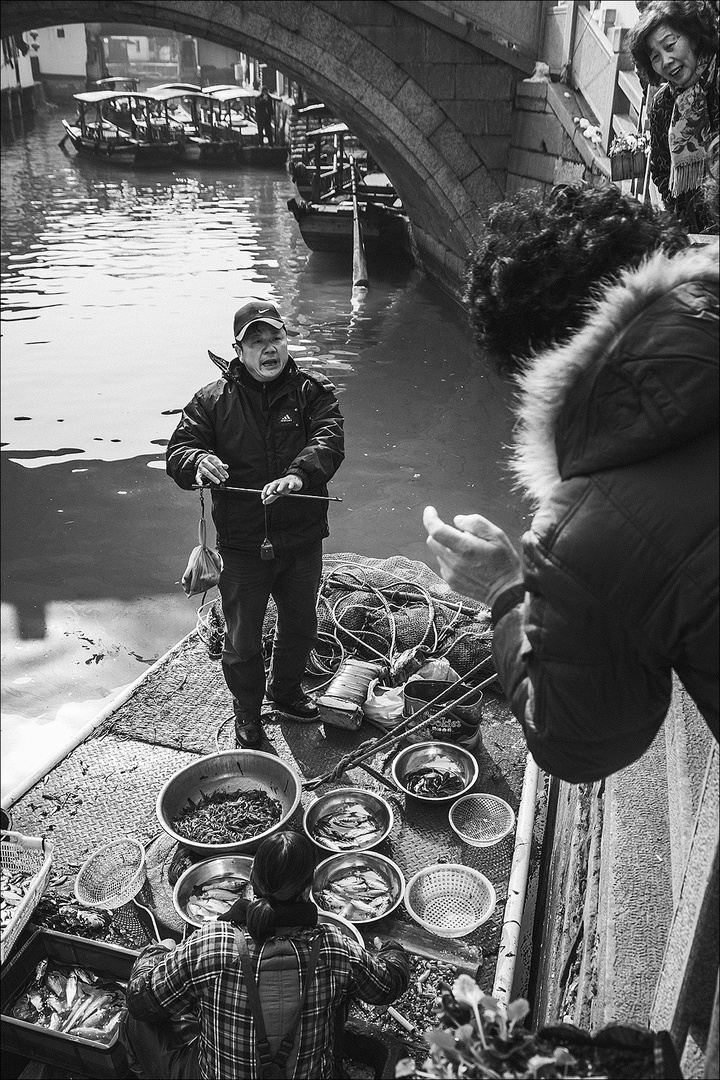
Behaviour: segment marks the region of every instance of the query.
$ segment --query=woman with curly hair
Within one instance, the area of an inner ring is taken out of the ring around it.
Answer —
[[[490,606],[494,631],[493,652],[499,679],[540,768],[571,783],[593,782],[629,765],[647,750],[668,712],[674,669],[717,738],[718,726],[718,258],[716,246],[696,250],[667,218],[618,191],[560,187],[544,199],[524,192],[493,209],[470,269],[467,298],[477,339],[496,353],[501,370],[516,377],[518,395],[513,468],[536,511],[519,556],[505,533],[478,513],[458,515],[446,525],[431,506],[423,514],[430,546],[450,587]]]
[[[648,113],[650,132],[650,172],[665,205],[676,214],[692,233],[718,232],[717,223],[709,212],[701,190],[707,170],[710,144],[720,129],[720,114],[718,88],[718,22],[715,10],[704,0],[652,0],[628,35],[629,45],[640,79],[654,86],[662,85],[650,102]]]

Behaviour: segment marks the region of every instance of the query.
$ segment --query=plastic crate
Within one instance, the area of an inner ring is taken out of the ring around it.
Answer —
[[[8,1015],[16,998],[26,990],[38,964],[46,957],[55,962],[84,968],[97,973],[127,981],[138,952],[114,945],[32,927],[33,931],[27,941],[3,967],[0,976],[0,997],[2,1041],[4,1051],[102,1080],[114,1080],[129,1073],[127,1058],[116,1029],[110,1042],[104,1045],[73,1035],[50,1030],[15,1018]]]
[[[23,929],[42,896],[48,882],[51,867],[53,847],[51,843],[40,837],[31,837],[15,832],[2,833],[0,851],[2,868],[11,872],[22,871],[33,875],[28,889],[23,899],[18,905],[12,918],[0,936],[0,963],[4,964]]]

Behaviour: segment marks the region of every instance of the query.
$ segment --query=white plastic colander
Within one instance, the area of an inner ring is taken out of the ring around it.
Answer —
[[[407,911],[418,923],[430,932],[439,936],[455,938],[470,934],[490,918],[496,906],[496,894],[492,883],[478,871],[462,864],[437,864],[418,871],[409,881],[405,890],[404,901]]]
[[[498,843],[511,832],[515,824],[515,813],[506,801],[490,794],[481,793],[463,796],[450,808],[449,815],[450,826],[459,838],[470,846],[478,848],[488,847]]]

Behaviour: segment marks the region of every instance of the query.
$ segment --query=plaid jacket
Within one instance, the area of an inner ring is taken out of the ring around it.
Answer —
[[[253,1080],[259,1075],[256,1059],[254,1026],[231,924],[215,921],[202,927],[169,953],[159,944],[146,947],[135,962],[127,991],[127,1008],[134,1018],[150,1021],[190,1014],[199,1019],[199,1076],[204,1080],[221,1077],[225,1080]],[[401,946],[389,944],[377,953],[367,952],[335,927],[325,925],[302,929],[293,934],[303,986],[312,942],[316,934],[324,935],[315,977],[310,987],[299,1030],[298,1057],[292,1077],[322,1080],[333,1077],[333,1041],[336,1009],[353,996],[371,1004],[390,1004],[406,990],[409,978],[409,959]],[[256,976],[264,947],[245,935]]]

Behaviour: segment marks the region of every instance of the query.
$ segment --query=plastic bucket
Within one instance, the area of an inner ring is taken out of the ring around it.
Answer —
[[[441,701],[427,710],[428,725],[408,737],[410,741],[423,741],[429,737],[457,743],[473,750],[479,742],[479,727],[482,717],[482,691],[476,690],[460,705],[456,706],[437,723],[443,728],[438,731],[432,721],[434,715],[468,693],[468,688],[462,684],[439,680],[423,680],[417,679],[406,683],[403,693],[404,700],[403,715],[409,717],[427,705],[442,693],[443,697]]]

